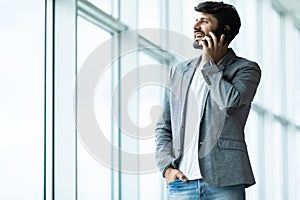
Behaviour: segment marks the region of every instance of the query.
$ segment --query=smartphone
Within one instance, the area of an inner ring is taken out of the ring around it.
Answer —
[[[215,34],[218,39],[218,41],[219,41],[222,34],[226,35],[225,36],[224,40],[224,44],[230,41],[231,41],[231,35],[230,31],[228,31],[224,26],[220,26],[214,31],[212,32]]]

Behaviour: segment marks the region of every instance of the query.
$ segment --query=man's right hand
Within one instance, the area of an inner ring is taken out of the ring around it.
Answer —
[[[170,183],[176,180],[176,179],[180,179],[183,182],[187,182],[188,180],[185,176],[180,170],[171,168],[168,168],[165,173],[164,175],[167,183]]]

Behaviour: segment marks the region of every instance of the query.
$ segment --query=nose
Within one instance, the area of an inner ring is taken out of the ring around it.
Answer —
[[[200,23],[197,19],[196,21],[193,28],[195,29],[193,30],[199,30],[200,28]]]

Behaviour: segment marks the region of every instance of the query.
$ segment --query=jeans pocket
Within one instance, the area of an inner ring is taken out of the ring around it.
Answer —
[[[199,199],[200,190],[197,189],[198,183],[197,185],[197,181],[193,181],[183,182],[179,179],[177,179],[169,184],[168,187],[168,191],[169,199],[181,199],[192,200]]]
[[[177,182],[181,182],[180,179],[176,178],[178,179],[175,179],[175,180],[168,183],[167,184],[167,188],[170,188],[168,189],[172,188],[177,187],[175,186],[179,183]]]

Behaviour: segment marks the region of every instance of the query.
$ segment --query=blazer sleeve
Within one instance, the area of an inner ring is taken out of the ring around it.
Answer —
[[[221,111],[225,112],[226,115],[231,115],[235,113],[238,109],[247,105],[251,103],[255,95],[261,76],[261,71],[257,63],[252,62],[248,61],[249,62],[244,62],[236,63],[235,66],[227,66],[236,68],[233,78],[229,81],[225,80],[223,76],[223,72],[224,68],[220,68],[218,65],[209,63],[205,64],[201,72],[206,82],[210,92],[212,99],[216,102],[219,107]]]

